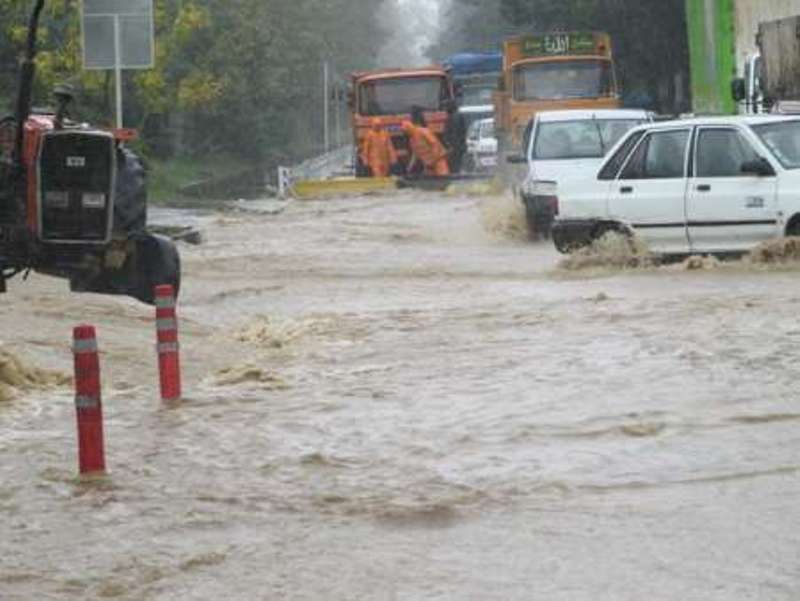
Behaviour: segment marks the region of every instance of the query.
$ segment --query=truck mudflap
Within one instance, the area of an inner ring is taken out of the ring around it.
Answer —
[[[154,290],[157,285],[168,284],[173,286],[177,295],[180,287],[181,273],[180,258],[175,242],[164,236],[143,232],[134,235],[131,239],[133,250],[128,256],[121,268],[102,268],[97,270],[72,272],[69,277],[71,291],[130,296],[151,306],[155,301]]]
[[[563,254],[568,254],[589,245],[609,231],[626,232],[626,228],[618,222],[592,218],[584,219],[556,219],[551,228],[551,235],[556,249]]]

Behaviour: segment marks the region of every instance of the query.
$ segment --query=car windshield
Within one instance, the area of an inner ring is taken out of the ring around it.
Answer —
[[[774,155],[786,169],[800,169],[800,120],[787,122],[783,121],[776,123],[752,126],[752,128]]]
[[[594,98],[610,96],[614,90],[612,69],[609,61],[563,61],[559,62],[523,65],[514,71],[514,99],[518,101],[535,100],[555,100],[575,98]]]
[[[361,114],[373,116],[382,115],[394,115],[411,113],[412,107],[418,106],[427,111],[437,111],[442,109],[442,101],[446,96],[446,85],[443,77],[410,77],[409,78],[383,79],[369,81],[360,85],[359,98],[359,107]]]
[[[495,132],[494,125],[493,121],[491,122],[486,122],[482,125],[481,132],[481,137],[485,139],[488,138],[495,138]]]
[[[531,159],[546,160],[592,158],[601,158],[631,129],[645,122],[644,119],[587,119],[583,120],[542,123],[538,126]]]

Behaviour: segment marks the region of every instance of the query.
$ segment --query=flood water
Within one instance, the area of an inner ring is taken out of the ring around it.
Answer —
[[[77,480],[74,400],[69,386],[25,391],[0,405],[0,599],[4,601],[110,599],[131,600],[587,600],[797,600],[800,589],[800,407],[797,376],[800,339],[800,269],[728,265],[695,272],[673,267],[566,271],[550,244],[523,241],[505,200],[406,192],[395,196],[294,203],[278,210],[191,214],[207,238],[202,246],[181,246],[185,275],[180,310],[185,400],[167,407],[158,398],[152,310],[131,300],[68,294],[65,282],[35,275],[0,298],[1,345],[28,365],[70,373],[70,328],[85,321],[97,326],[102,354],[108,478],[97,483]]]

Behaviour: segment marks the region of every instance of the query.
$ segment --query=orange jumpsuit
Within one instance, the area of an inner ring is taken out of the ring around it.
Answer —
[[[380,129],[378,126],[373,126],[364,139],[362,149],[362,162],[369,167],[373,177],[388,177],[391,172],[391,166],[398,161],[397,153],[392,142],[390,134],[385,130]]]
[[[428,128],[414,125],[410,122],[403,122],[403,129],[408,136],[409,140],[409,146],[414,156],[422,162],[425,168],[425,175],[447,176],[450,175],[450,171],[447,159],[448,152],[436,135],[431,132]]]

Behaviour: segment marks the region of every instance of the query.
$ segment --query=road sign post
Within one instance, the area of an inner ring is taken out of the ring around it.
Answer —
[[[115,74],[116,104],[116,123],[119,128],[123,127],[122,71],[129,69],[148,69],[154,66],[154,43],[153,0],[82,0],[82,26],[84,68],[88,70],[113,70]]]

